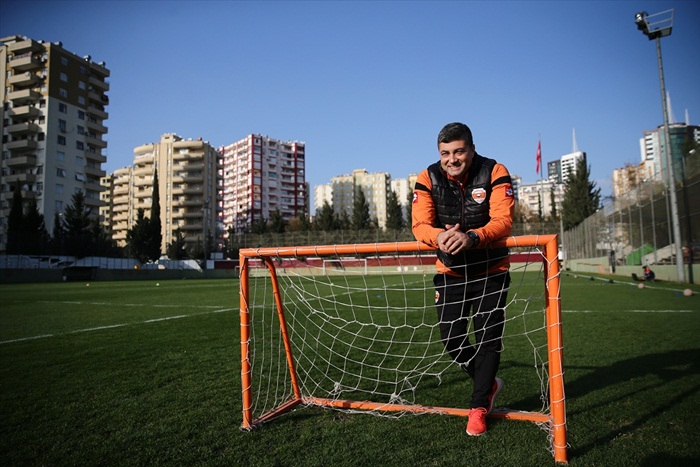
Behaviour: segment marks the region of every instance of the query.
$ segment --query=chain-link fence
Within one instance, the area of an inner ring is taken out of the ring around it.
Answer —
[[[662,182],[645,182],[622,198],[610,200],[594,215],[590,217],[573,229],[564,232],[562,245],[568,259],[577,259],[610,256],[614,265],[676,264],[675,245],[673,241],[671,198],[668,190]],[[683,177],[677,185],[676,193],[683,257],[683,263],[698,263],[700,259],[700,210],[697,203],[692,202],[700,198],[700,176],[696,175],[690,178]]]

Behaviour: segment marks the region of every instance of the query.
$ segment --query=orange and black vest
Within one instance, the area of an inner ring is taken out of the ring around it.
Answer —
[[[464,232],[485,226],[490,221],[489,208],[489,201],[493,187],[502,183],[511,183],[510,178],[492,181],[492,171],[497,161],[480,156],[475,153],[466,182],[463,186],[447,177],[441,167],[439,162],[429,165],[428,170],[432,185],[431,196],[435,205],[436,213],[435,227],[444,229],[446,225],[460,225],[460,230]],[[454,255],[437,250],[439,260],[454,273],[468,277],[483,275],[492,267],[501,261],[508,255],[508,249],[504,247],[498,248],[486,248],[470,248]]]

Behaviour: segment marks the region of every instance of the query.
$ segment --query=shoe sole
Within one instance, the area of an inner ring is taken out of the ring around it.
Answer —
[[[495,407],[496,398],[503,388],[504,386],[504,381],[500,378],[495,378],[496,382],[497,380],[496,390],[492,396],[491,400],[491,404],[490,404],[488,409],[487,410],[487,415],[491,414],[491,413]]]

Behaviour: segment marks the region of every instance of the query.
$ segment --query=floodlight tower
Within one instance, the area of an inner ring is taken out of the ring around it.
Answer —
[[[676,191],[672,152],[670,144],[669,122],[663,68],[660,39],[671,34],[673,22],[674,10],[672,9],[651,15],[644,11],[636,13],[635,20],[638,29],[651,40],[656,40],[656,44],[662,101],[664,125],[664,147],[663,156],[668,172],[668,181],[671,209],[672,227],[678,280],[685,283],[685,275],[681,245],[680,227]]]

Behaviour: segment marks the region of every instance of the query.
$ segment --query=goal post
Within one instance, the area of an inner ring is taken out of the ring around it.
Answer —
[[[454,364],[441,344],[433,300],[434,249],[419,242],[398,242],[337,245],[249,248],[240,250],[240,307],[242,410],[242,429],[250,430],[300,406],[317,406],[349,411],[368,411],[377,415],[396,416],[408,413],[468,416],[469,408],[452,401],[446,405],[441,404],[440,382],[454,372]],[[507,317],[503,338],[504,348],[517,350],[519,345],[531,345],[535,358],[535,371],[540,381],[539,393],[544,406],[539,410],[495,409],[489,417],[534,422],[547,429],[551,443],[549,448],[557,462],[567,463],[566,418],[563,372],[563,353],[559,261],[556,235],[509,236],[493,244],[511,248],[511,283],[506,311]]]

